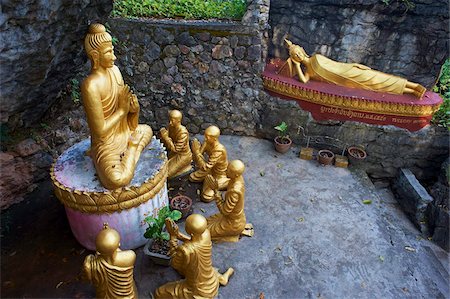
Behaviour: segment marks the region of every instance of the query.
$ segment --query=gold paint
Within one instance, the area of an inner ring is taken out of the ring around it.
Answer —
[[[51,178],[57,198],[67,207],[86,213],[99,213],[114,212],[139,206],[141,204],[146,202],[162,190],[165,186],[168,171],[167,162],[165,162],[160,170],[155,176],[150,179],[145,181],[141,186],[132,186],[125,188],[117,189],[112,191],[100,192],[75,191],[63,185],[56,179],[54,171],[54,164],[52,167],[50,173]]]
[[[440,105],[420,105],[414,106],[414,111],[407,112],[406,105],[399,103],[392,103],[391,108],[389,104],[378,101],[371,101],[371,105],[364,109],[361,101],[364,99],[354,98],[347,102],[350,104],[346,106],[346,97],[342,96],[319,92],[322,104],[327,106],[336,108],[357,110],[363,112],[402,116],[423,117],[434,115],[434,112],[438,110]],[[319,104],[315,99],[313,91],[303,87],[304,86],[295,86],[300,92],[301,96],[297,96],[294,94],[288,93],[284,91],[284,82],[264,76],[263,77],[263,84],[266,89],[286,96],[291,97],[310,102]],[[333,105],[332,98],[334,98],[334,103]]]
[[[171,110],[169,113],[169,130],[163,127],[160,131],[160,135],[161,139],[169,151],[168,174],[168,179],[176,177],[188,172],[192,169],[192,154],[189,145],[189,134],[185,126],[181,125],[182,116],[181,112],[177,110]]]
[[[96,253],[88,255],[84,260],[83,271],[88,280],[96,287],[96,298],[138,298],[136,286],[133,277],[133,271],[136,258],[136,254],[131,250],[122,251],[119,249],[120,243],[120,236],[117,231],[108,227],[108,224],[104,224],[104,228],[99,233],[96,238]]]
[[[140,108],[137,98],[123,80],[120,70],[114,64],[116,57],[113,50],[112,39],[102,24],[91,24],[85,39],[85,50],[91,62],[91,72],[83,82],[81,89],[83,104],[86,114],[91,136],[91,148],[88,152],[94,163],[100,181],[105,188],[112,190],[128,185],[133,177],[136,164],[144,147],[149,143],[153,135],[152,129],[147,125],[138,124],[139,112]]]
[[[299,155],[301,159],[306,160],[312,160],[313,158],[313,152],[314,152],[313,148],[305,147],[301,147],[301,150]]]
[[[343,63],[334,61],[320,54],[315,54],[310,57],[303,48],[286,39],[284,39],[289,49],[289,57],[285,64],[281,67],[279,72],[290,77],[297,75],[301,82],[306,83],[310,80],[321,81],[342,86],[348,87],[395,94],[411,94],[420,99],[427,89],[420,84],[411,82],[403,78],[374,70],[367,66],[355,63]],[[304,73],[302,66],[306,69]]]
[[[335,158],[335,165],[336,167],[347,168],[348,166],[348,158],[344,156],[340,155],[336,155]]]
[[[182,275],[186,279],[167,283],[159,287],[155,292],[155,299],[164,298],[215,298],[218,294],[219,285],[227,285],[229,278],[234,272],[233,268],[229,268],[224,274],[220,274],[217,269],[213,268],[212,261],[212,243],[210,233],[207,227],[207,222],[204,216],[197,214],[192,214],[186,220],[185,229],[189,236],[180,233],[177,225],[171,219],[166,219],[166,226],[170,236],[170,247],[169,254],[171,257],[171,266]],[[177,243],[182,240],[182,244]]]
[[[254,232],[252,224],[246,222],[246,217],[244,212],[245,192],[245,184],[243,176],[245,169],[243,162],[239,160],[234,160],[229,163],[227,171],[227,176],[230,180],[228,184],[227,190],[223,198],[218,189],[218,184],[212,176],[208,175],[204,182],[208,181],[209,185],[213,186],[214,196],[219,213],[216,214],[207,218],[208,228],[210,231],[212,240],[220,242],[237,242],[242,235],[252,237]]]
[[[205,178],[208,174],[212,175],[217,182],[220,190],[226,189],[229,180],[226,175],[228,164],[226,148],[219,142],[220,130],[217,126],[210,126],[205,131],[205,140],[202,145],[197,139],[193,140],[192,145],[193,159],[198,170],[190,174],[189,178],[191,182],[203,182]],[[209,202],[214,200],[214,192],[212,188],[204,183],[202,189],[202,201]],[[208,161],[203,157],[205,152],[208,156]]]

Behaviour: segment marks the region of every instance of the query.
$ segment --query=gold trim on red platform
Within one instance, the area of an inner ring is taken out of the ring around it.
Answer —
[[[432,105],[409,105],[401,103],[383,102],[364,99],[353,97],[349,97],[326,93],[318,91],[307,89],[301,86],[294,85],[264,76],[263,77],[263,85],[266,89],[288,97],[306,101],[313,103],[337,108],[354,110],[371,113],[403,116],[420,117],[425,117],[430,116],[439,109],[440,104]]]

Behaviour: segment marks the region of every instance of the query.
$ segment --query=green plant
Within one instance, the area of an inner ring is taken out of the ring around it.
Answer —
[[[145,238],[153,239],[158,240],[169,240],[170,237],[168,233],[162,231],[165,223],[165,218],[169,218],[175,221],[179,220],[182,215],[180,211],[174,210],[171,211],[168,206],[163,206],[158,212],[157,216],[147,216],[143,221],[148,224],[148,226],[144,235]]]
[[[283,122],[273,128],[280,132],[280,136],[279,134],[280,139],[288,139],[289,137],[287,133],[288,128],[287,124],[283,121]]]
[[[112,16],[129,17],[159,17],[195,19],[215,18],[222,19],[241,19],[247,8],[246,0],[211,0],[207,1],[203,0],[115,0]]]
[[[411,0],[395,0],[404,4],[406,11],[411,10],[415,8],[415,3]],[[391,1],[392,0],[382,0],[380,1],[386,5],[390,5]]]
[[[450,60],[448,57],[442,66],[439,77],[434,87],[433,86],[433,91],[439,93],[443,99],[443,103],[433,116],[432,122],[440,126],[443,126],[450,130]]]
[[[81,95],[80,88],[80,84],[78,80],[74,78],[70,80],[70,90],[71,98],[74,103],[79,103],[80,101]]]

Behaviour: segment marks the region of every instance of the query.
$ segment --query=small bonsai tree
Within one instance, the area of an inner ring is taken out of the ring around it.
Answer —
[[[287,131],[288,127],[287,124],[283,121],[282,123],[274,127],[276,130],[280,132],[278,138],[277,136],[278,142],[285,144],[290,143],[290,139],[288,133],[287,135]]]
[[[154,241],[152,248],[155,251],[163,254],[166,253],[164,249],[168,249],[167,242],[170,238],[169,234],[167,232],[163,232],[163,228],[166,220],[168,218],[176,221],[180,219],[182,215],[180,211],[174,210],[170,210],[169,206],[163,206],[158,212],[157,217],[151,216],[147,216],[143,221],[148,224],[144,237],[149,239],[153,239]]]

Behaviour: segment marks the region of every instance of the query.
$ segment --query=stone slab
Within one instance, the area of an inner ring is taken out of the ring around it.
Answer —
[[[428,206],[434,200],[432,198],[409,169],[401,169],[398,177],[393,186],[394,192],[398,201],[405,212],[416,226],[421,229],[422,232],[425,232],[426,228],[424,224],[426,220],[426,211]]]

